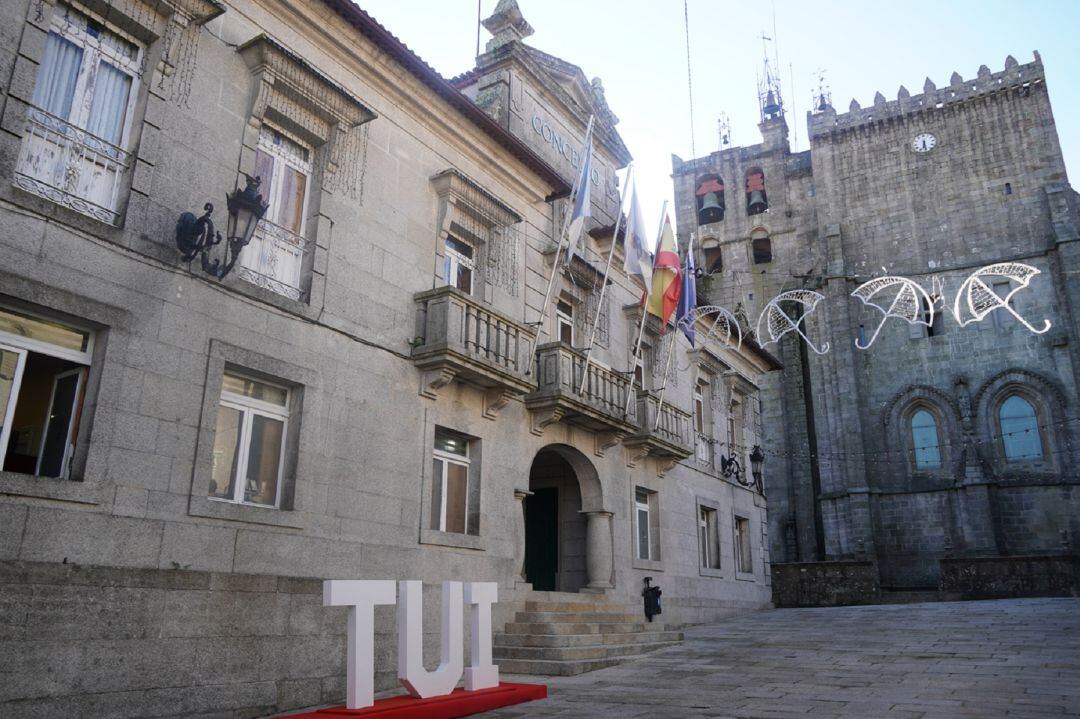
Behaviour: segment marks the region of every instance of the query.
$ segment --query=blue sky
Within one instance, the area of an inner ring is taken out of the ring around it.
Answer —
[[[1067,169],[1075,185],[1080,164],[1080,88],[1080,42],[1075,41],[1080,22],[1080,3],[1075,0],[1042,0],[1037,3],[996,0],[909,0],[903,3],[857,2],[853,0],[746,2],[688,0],[694,131],[692,142],[684,10],[682,0],[518,0],[523,13],[536,32],[525,42],[582,67],[587,77],[601,76],[609,104],[621,121],[618,128],[634,158],[647,223],[654,223],[664,199],[670,196],[671,153],[690,159],[718,149],[717,119],[722,112],[730,117],[735,145],[759,143],[756,77],[762,63],[762,33],[775,38],[782,82],[792,139],[798,149],[807,148],[805,117],[820,69],[824,69],[837,111],[846,111],[852,97],[867,107],[878,91],[893,100],[901,83],[913,94],[920,93],[927,75],[939,86],[947,85],[954,70],[966,79],[974,77],[982,63],[997,73],[1010,53],[1021,63],[1031,62],[1033,50],[1039,50],[1046,68],[1048,86]],[[477,0],[359,0],[359,4],[447,78],[472,67],[476,48]],[[483,17],[491,14],[497,0],[480,0]],[[481,29],[481,46],[491,36]]]

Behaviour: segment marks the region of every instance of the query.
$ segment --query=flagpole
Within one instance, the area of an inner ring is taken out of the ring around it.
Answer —
[[[647,304],[652,291],[651,283],[645,287],[645,293],[641,305],[642,312],[635,346],[632,357],[635,361],[638,358],[643,337],[643,332],[647,317]],[[667,214],[668,200],[664,200],[657,236],[659,238],[662,233]],[[633,399],[633,392],[634,384],[632,379],[624,412],[624,414],[628,413],[630,405]],[[644,368],[643,366],[642,387],[644,390]]]
[[[657,408],[656,420],[654,426],[654,432],[658,427],[660,422],[668,378],[668,373],[678,335],[679,327],[682,318],[676,317],[675,328],[670,345],[664,373],[664,383],[661,390]],[[693,234],[688,245],[687,254],[688,258],[693,246]],[[683,265],[682,269],[684,273],[688,270],[689,259]]]
[[[618,233],[622,218],[622,207],[624,198],[620,197],[615,226],[608,255],[596,312],[590,334],[582,380],[578,393],[583,394],[586,386],[593,348],[604,301]],[[626,187],[629,187],[630,174],[633,170],[632,162],[628,171]]]
[[[546,324],[546,315],[559,266],[564,241],[567,239],[567,232],[572,215],[573,203],[576,198],[576,193],[570,196],[571,202],[564,216],[564,221],[560,232],[558,245],[554,256],[552,269],[549,277],[544,299],[541,309],[540,317],[537,323],[537,332],[527,358],[525,374],[530,374],[535,356],[535,351]],[[586,131],[585,140],[587,145],[593,126],[594,116],[590,115]],[[589,183],[592,178],[585,178],[583,186],[577,190],[590,192]],[[586,161],[583,156],[582,162]]]

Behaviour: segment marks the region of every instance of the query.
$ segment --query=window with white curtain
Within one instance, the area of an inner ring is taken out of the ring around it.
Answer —
[[[238,263],[238,273],[241,278],[293,299],[300,299],[304,256],[308,243],[305,237],[305,223],[312,167],[311,158],[313,150],[268,124],[262,124],[256,154],[254,175],[260,178],[260,191],[268,205],[267,212],[258,224],[252,241],[241,253]]]
[[[144,49],[135,41],[89,14],[63,4],[56,6],[38,73],[14,180],[18,187],[110,224],[117,224],[121,185],[131,163],[127,148]]]

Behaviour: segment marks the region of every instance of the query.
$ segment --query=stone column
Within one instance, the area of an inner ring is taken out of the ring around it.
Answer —
[[[606,511],[583,511],[587,518],[586,545],[586,570],[588,581],[585,590],[601,592],[612,587],[611,579],[613,567],[612,526],[611,521],[613,513]]]
[[[514,499],[517,506],[514,514],[517,518],[515,536],[515,563],[516,573],[513,580],[517,583],[525,583],[527,579],[525,573],[525,551],[526,545],[525,528],[524,499],[533,494],[530,490],[518,488],[514,490]]]

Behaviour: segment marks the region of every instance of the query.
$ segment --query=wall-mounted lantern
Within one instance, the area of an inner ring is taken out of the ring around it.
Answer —
[[[764,493],[763,482],[763,465],[765,457],[764,453],[760,445],[754,445],[750,453],[751,471],[755,484],[759,492]]]
[[[242,190],[237,188],[227,196],[228,219],[227,224],[226,243],[222,246],[222,235],[215,230],[211,215],[214,208],[211,202],[204,206],[205,214],[197,219],[193,213],[185,212],[178,219],[176,227],[176,243],[185,261],[190,262],[200,255],[203,271],[219,279],[224,278],[232,269],[239,257],[241,250],[248,245],[253,236],[259,220],[263,217],[268,207],[258,190],[262,179],[247,177],[246,187]],[[211,259],[211,254],[221,255]],[[213,249],[220,246],[220,250]]]

